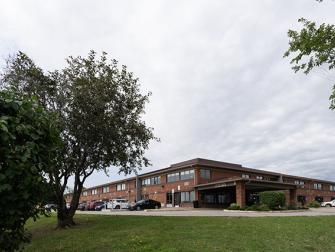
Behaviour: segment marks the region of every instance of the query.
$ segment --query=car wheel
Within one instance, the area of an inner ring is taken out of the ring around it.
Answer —
[[[118,205],[114,207],[116,208],[114,209],[120,209],[120,206]]]
[[[157,205],[156,204],[155,209],[159,209],[159,206]]]
[[[141,209],[140,205],[139,207],[138,205],[136,208],[137,211],[140,211]]]
[[[331,205],[329,204],[327,204],[326,207],[331,207]]]

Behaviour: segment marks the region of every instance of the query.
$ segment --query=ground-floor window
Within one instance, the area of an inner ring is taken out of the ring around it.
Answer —
[[[166,197],[166,204],[172,204],[172,192],[168,192],[166,195],[167,199]]]
[[[193,202],[195,198],[194,193],[194,191],[189,191],[187,192],[181,192],[181,202]]]
[[[220,192],[211,192],[213,193],[208,192],[204,193],[201,193],[201,200],[203,203],[210,204],[215,204],[226,205],[231,203],[232,202],[232,198],[230,193]]]

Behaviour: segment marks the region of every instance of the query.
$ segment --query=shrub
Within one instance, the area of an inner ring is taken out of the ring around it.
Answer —
[[[298,207],[293,205],[290,205],[286,208],[289,210],[298,210]]]
[[[247,211],[270,211],[270,208],[265,204],[255,204],[250,206],[249,206],[244,209]]]
[[[285,207],[285,195],[283,192],[271,191],[265,191],[267,192],[262,192],[259,194],[260,198],[260,203],[263,204],[267,205],[270,209],[276,210],[277,209],[281,209],[284,205]]]
[[[19,249],[22,243],[29,241],[30,236],[25,232],[24,225],[29,218],[36,219],[42,210],[37,207],[43,205],[50,188],[47,185],[45,172],[52,163],[53,157],[52,152],[57,148],[58,132],[54,130],[52,117],[33,100],[20,99],[22,98],[9,92],[0,92],[0,201],[0,251],[10,252]]]
[[[229,207],[227,208],[230,210],[240,210],[240,206],[239,205],[235,203],[231,203]]]
[[[313,201],[307,204],[309,205],[306,205],[310,208],[319,208],[320,207],[320,203],[317,201]]]
[[[268,205],[264,204],[261,204],[257,206],[256,210],[259,211],[270,211],[270,207],[269,209]]]

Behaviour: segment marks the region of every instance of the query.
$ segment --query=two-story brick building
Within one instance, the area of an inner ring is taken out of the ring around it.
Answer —
[[[146,173],[131,178],[100,185],[83,190],[80,202],[84,202],[102,200],[109,200],[117,198],[124,198],[132,202],[147,198],[153,199],[161,202],[162,206],[193,206],[193,201],[198,201],[200,207],[226,207],[231,203],[235,202],[242,206],[253,203],[259,191],[280,190],[286,193],[287,204],[294,204],[304,202],[309,202],[314,200],[323,201],[327,201],[335,198],[335,182],[288,175],[262,170],[247,168],[237,164],[216,161],[197,158],[187,161],[171,165],[170,167]],[[71,201],[71,195],[67,195],[66,200]]]

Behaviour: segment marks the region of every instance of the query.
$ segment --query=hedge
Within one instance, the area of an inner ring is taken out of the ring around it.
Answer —
[[[260,199],[260,203],[263,204],[267,205],[270,209],[279,209],[285,206],[285,195],[283,192],[275,191],[265,191],[267,192],[263,192],[259,193]]]

